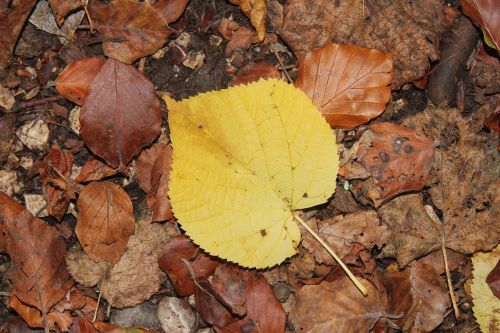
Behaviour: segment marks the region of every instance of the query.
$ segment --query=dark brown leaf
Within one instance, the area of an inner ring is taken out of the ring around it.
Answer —
[[[460,0],[460,5],[463,12],[472,19],[474,23],[487,32],[488,36],[495,46],[497,50],[500,50],[500,8],[498,2],[495,0]]]
[[[218,327],[223,327],[227,325],[233,317],[233,316],[227,307],[227,303],[216,292],[206,277],[198,277],[196,280],[195,289],[194,293],[196,309],[204,321],[209,324]]]
[[[23,303],[35,307],[41,311],[43,315],[47,315],[53,306],[62,299],[73,283],[66,268],[64,261],[66,250],[64,241],[60,236],[55,228],[48,225],[32,215],[4,193],[0,191],[0,230],[4,235],[6,251],[11,258],[13,267],[12,281],[13,287],[12,291]]]
[[[166,39],[172,31],[168,26],[169,21],[157,10],[147,2],[139,2],[132,0],[113,1],[106,4],[98,0],[90,0],[88,6],[88,10],[96,28],[103,35],[106,40],[103,44],[103,51],[109,57],[128,64],[132,64],[135,60],[153,53],[165,43]]]
[[[486,279],[486,281],[492,292],[497,298],[500,298],[500,259],[499,259],[495,267],[488,275]]]
[[[83,104],[80,117],[81,127],[80,133],[83,140],[95,154],[101,157],[113,168],[123,168],[142,147],[151,143],[160,132],[161,124],[161,113],[160,104],[153,85],[145,76],[132,66],[124,64],[112,59],[108,59],[99,72],[90,83],[89,92]]]
[[[105,260],[111,263],[118,261],[125,251],[126,246],[129,238],[135,231],[135,221],[132,209],[132,204],[130,198],[124,190],[116,184],[108,182],[93,182],[86,186],[80,194],[77,204],[79,213],[78,220],[75,231],[78,238],[84,250],[94,261],[98,262]]]
[[[81,0],[47,0],[55,16],[57,24],[60,26],[63,22],[66,15],[70,12],[83,6],[84,2]]]
[[[90,321],[85,318],[81,317],[76,317],[74,318],[73,319],[73,324],[69,332],[72,333],[99,333],[94,327],[91,323]]]
[[[103,65],[106,61],[105,59],[96,57],[92,57],[88,58],[84,58],[73,62],[66,67],[56,79],[56,88],[59,93],[67,99],[79,105],[82,105],[84,100],[88,93],[90,83],[100,70]]]
[[[85,163],[82,167],[79,174],[75,179],[76,182],[80,183],[84,182],[97,181],[117,174],[117,170],[111,168],[99,160],[91,156]]]
[[[281,79],[281,75],[274,65],[264,61],[262,62],[253,62],[239,69],[235,76],[231,79],[230,86],[249,83],[257,81],[261,78],[267,79],[272,78]]]
[[[193,294],[195,286],[189,271],[182,259],[187,260],[193,271],[196,277],[208,277],[214,272],[219,263],[201,251],[187,238],[183,236],[176,236],[167,241],[160,252],[158,262],[161,269],[167,273],[175,288],[178,296],[188,296]]]

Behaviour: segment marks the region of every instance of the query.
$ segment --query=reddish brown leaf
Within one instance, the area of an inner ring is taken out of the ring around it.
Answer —
[[[461,7],[464,14],[470,17],[474,23],[486,31],[497,50],[500,50],[500,8],[496,0],[460,0]]]
[[[64,22],[64,18],[69,12],[74,10],[83,6],[84,2],[81,0],[48,0],[48,2],[55,16],[57,24],[60,25]]]
[[[373,49],[366,49],[351,45],[344,45],[330,44],[309,53],[300,61],[298,75],[295,85],[306,93],[321,111],[331,126],[337,128],[352,128],[365,123],[381,114],[390,98],[391,91],[389,87],[392,79],[392,59],[389,54]]]
[[[108,59],[99,72],[90,83],[89,92],[82,107],[80,118],[81,128],[80,133],[84,142],[97,155],[104,159],[110,166],[123,168],[142,147],[151,143],[161,130],[161,113],[160,104],[153,85],[144,75],[132,66],[124,64],[112,59]]]
[[[189,1],[190,0],[158,0],[153,6],[165,19],[169,23],[177,21],[183,13]]]
[[[341,333],[347,333],[368,332],[384,313],[384,307],[378,291],[371,283],[364,279],[358,278],[368,289],[368,296],[364,297],[347,276],[346,276],[332,282],[324,281],[317,285],[307,285],[301,288],[296,294],[296,303],[290,314],[292,321],[297,332],[305,332],[328,333],[336,332]]]
[[[40,333],[40,330],[33,330],[29,328],[24,320],[20,317],[18,317],[10,316],[6,321],[6,322],[1,324],[0,327],[0,333]]]
[[[75,317],[73,320],[73,324],[69,332],[72,333],[98,333],[98,332],[91,323],[90,321],[85,318],[81,317]]]
[[[84,182],[97,181],[117,174],[117,170],[111,168],[99,160],[94,158],[95,157],[90,157],[85,163],[82,167],[79,174],[75,179],[76,182],[80,183]]]
[[[108,182],[93,182],[86,186],[80,194],[77,204],[79,213],[78,220],[75,231],[78,238],[84,250],[94,261],[98,262],[105,260],[111,263],[118,261],[125,251],[126,246],[129,238],[135,231],[135,221],[132,209],[132,204],[130,198],[124,190],[116,184]]]
[[[484,120],[484,125],[491,130],[496,132],[496,133],[500,134],[500,106],[497,106],[494,111],[489,114]]]
[[[159,255],[158,262],[161,269],[167,273],[175,288],[178,296],[188,296],[193,294],[195,286],[189,271],[181,259],[184,259],[188,261],[196,277],[208,277],[214,272],[219,263],[201,251],[187,238],[183,236],[176,236],[167,241],[163,247]]]
[[[92,57],[88,58],[84,58],[73,62],[66,67],[56,79],[56,88],[59,93],[67,99],[79,105],[82,105],[84,100],[88,93],[90,83],[100,70],[106,60],[98,57]]]
[[[416,261],[412,266],[407,268],[403,271],[398,270],[396,266],[389,266],[384,273],[384,284],[388,293],[389,303],[386,313],[404,315],[402,319],[391,319],[401,327],[402,331],[407,332],[430,332],[434,329],[442,322],[447,309],[450,304],[447,289],[442,278],[431,266]]]
[[[172,150],[170,146],[158,142],[149,149],[143,151],[138,158],[136,163],[139,185],[147,194],[147,200],[148,206],[152,212],[152,221],[160,221],[169,220],[173,218],[173,214],[167,192],[172,160]]]
[[[209,281],[206,277],[196,278],[196,282],[194,294],[196,309],[204,321],[209,324],[218,327],[225,327],[233,317],[233,316],[229,310],[227,304],[217,293]]]
[[[12,261],[12,281],[13,287],[12,291],[23,303],[38,308],[43,314],[47,314],[58,301],[62,299],[73,283],[66,268],[64,261],[66,250],[64,241],[60,236],[55,228],[48,225],[32,215],[4,193],[0,191],[0,231],[4,234],[5,248]]]
[[[98,0],[89,0],[88,9],[96,29],[100,31],[106,40],[103,44],[103,51],[109,57],[120,61],[129,64],[140,58],[153,53],[163,45],[166,39],[172,31],[168,26],[168,22],[164,16],[147,2],[139,2],[132,0],[113,1],[107,4],[103,3]]]
[[[495,267],[488,275],[486,279],[486,281],[492,292],[497,298],[500,298],[500,259],[499,259]]]
[[[14,2],[8,1],[3,1],[0,5],[0,69],[7,67],[10,63],[12,53],[25,22],[33,7],[37,1],[35,0],[27,0],[23,1]]]
[[[370,146],[363,145],[359,148],[357,156],[365,168],[377,182],[380,194],[380,202],[375,203],[378,205],[385,199],[391,198],[403,192],[422,189],[426,182],[434,161],[434,146],[433,141],[423,137],[417,136],[415,130],[409,129],[395,125],[391,123],[375,123],[369,127],[374,136]]]
[[[257,81],[261,78],[267,79],[272,78],[281,79],[281,75],[277,69],[271,63],[265,62],[253,62],[245,66],[239,70],[231,80],[230,85],[231,86],[242,84],[246,84],[252,82]]]
[[[258,38],[256,34],[252,29],[242,26],[235,22],[227,18],[223,18],[220,23],[218,28],[220,33],[229,41],[226,47],[225,52],[226,56],[231,55],[234,51],[238,49],[245,50],[249,48],[252,43],[258,42]]]

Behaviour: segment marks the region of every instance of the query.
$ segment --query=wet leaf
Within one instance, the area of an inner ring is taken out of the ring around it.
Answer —
[[[234,4],[239,5],[243,13],[250,19],[252,26],[256,29],[258,38],[261,42],[265,40],[266,34],[266,23],[267,9],[265,0],[230,0],[228,1]]]
[[[0,7],[0,35],[2,36],[0,39],[0,69],[7,67],[11,61],[11,56],[19,36],[26,20],[37,0],[27,0],[25,1],[12,2],[10,1],[3,1],[3,3]]]
[[[500,9],[497,2],[494,0],[460,0],[460,5],[464,14],[470,17],[475,24],[482,28],[485,35],[485,40],[489,39],[494,44],[490,46],[500,50]]]
[[[96,29],[108,40],[103,43],[103,51],[109,57],[128,64],[132,64],[135,60],[153,53],[161,47],[165,42],[167,38],[172,31],[168,26],[169,23],[163,15],[147,2],[139,2],[132,0],[113,1],[107,4],[97,0],[90,0],[88,6],[88,10]]]
[[[338,128],[351,128],[365,123],[381,114],[390,98],[391,91],[389,86],[392,79],[392,58],[389,54],[373,49],[366,49],[351,45],[328,44],[307,54],[300,62],[298,75],[295,85],[302,90],[312,99],[314,103],[322,112],[331,126]]]
[[[93,181],[97,181],[117,174],[117,170],[111,168],[99,160],[91,156],[85,163],[82,167],[79,174],[75,179],[76,182],[80,183]]]
[[[102,158],[113,168],[123,168],[142,147],[151,143],[160,132],[161,122],[161,113],[160,104],[155,92],[153,84],[141,73],[132,66],[124,64],[112,59],[108,59],[99,72],[90,83],[89,92],[83,104],[80,116],[81,127],[80,132],[83,140],[95,154]]]
[[[189,264],[196,277],[209,277],[215,270],[219,263],[215,260],[200,250],[187,238],[183,236],[177,236],[172,238],[164,244],[159,255],[158,262],[161,269],[167,273],[175,288],[176,292],[179,296],[188,296],[194,293],[195,284],[189,271],[182,259],[185,259]]]
[[[268,79],[272,78],[279,79],[281,78],[281,75],[274,65],[264,61],[265,62],[253,62],[241,68],[235,75],[231,80],[230,85],[232,86],[241,84],[245,84],[257,81],[261,78]]]
[[[55,228],[46,224],[41,220],[33,216],[16,202],[0,191],[0,231],[5,235],[0,243],[4,242],[4,246],[12,261],[13,271],[11,281],[13,285],[12,292],[24,304],[35,307],[46,315],[57,302],[62,299],[73,283],[64,264],[64,257],[66,253],[65,243]]]
[[[134,234],[135,228],[135,221],[132,209],[132,204],[130,198],[124,190],[116,184],[108,182],[93,182],[86,186],[81,192],[77,203],[79,215],[75,231],[78,238],[84,250],[93,260],[97,262],[104,260],[114,264],[124,253],[129,237]]]
[[[384,308],[378,291],[371,283],[364,279],[359,279],[368,289],[368,296],[363,296],[347,277],[343,277],[332,282],[324,281],[317,285],[306,285],[296,292],[296,304],[289,315],[297,331],[321,333],[347,333],[368,332],[384,313]]]
[[[381,198],[374,203],[378,206],[383,202],[401,193],[410,191],[421,190],[425,185],[434,161],[434,144],[432,140],[423,137],[417,136],[414,130],[398,126],[391,123],[382,122],[373,124],[369,128],[373,135],[373,139],[370,145],[361,145],[358,151],[357,156],[363,166],[372,176],[376,180]]]
[[[73,62],[66,67],[56,79],[56,88],[59,93],[67,99],[79,105],[82,105],[84,100],[88,93],[90,83],[99,72],[101,68],[106,61],[105,59],[96,57],[91,57],[85,58]]]

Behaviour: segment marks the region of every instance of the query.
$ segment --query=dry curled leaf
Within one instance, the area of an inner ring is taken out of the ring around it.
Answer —
[[[464,14],[470,17],[475,24],[482,28],[485,35],[485,41],[498,50],[500,50],[500,9],[497,0],[460,0],[460,5]]]
[[[140,58],[153,53],[165,43],[166,39],[172,31],[168,26],[168,22],[163,15],[147,2],[139,2],[132,0],[113,1],[106,4],[98,0],[89,0],[88,9],[90,15],[97,30],[107,39],[103,44],[103,51],[109,57],[120,61],[129,64]]]
[[[12,262],[11,281],[13,285],[12,292],[22,303],[32,306],[41,311],[42,316],[46,316],[55,304],[62,299],[73,283],[64,264],[64,258],[66,250],[64,241],[55,228],[34,217],[26,210],[4,193],[0,191],[0,234],[4,234],[0,240],[0,247],[4,247]]]
[[[142,147],[151,143],[160,132],[161,122],[161,113],[160,104],[153,85],[144,75],[132,66],[124,64],[112,59],[108,59],[99,72],[90,83],[89,92],[82,107],[80,117],[81,128],[80,133],[84,142],[94,153],[102,158],[113,168],[123,168]]]
[[[331,126],[337,128],[351,128],[365,123],[381,114],[390,98],[391,91],[389,87],[392,79],[392,58],[389,54],[373,49],[368,49],[350,45],[329,44],[307,54],[300,62],[298,75],[295,85],[306,93],[321,111]]]
[[[252,26],[256,29],[258,38],[261,42],[265,40],[266,34],[266,17],[267,13],[266,2],[265,0],[228,0],[234,4],[239,5],[243,13],[250,19]]]
[[[90,157],[85,163],[82,167],[79,174],[75,179],[76,182],[80,183],[84,182],[97,181],[117,174],[117,170],[113,169],[94,157]]]
[[[103,65],[106,61],[105,59],[96,57],[91,57],[85,58],[70,63],[59,75],[56,80],[56,88],[59,93],[67,99],[79,105],[82,105],[84,100],[88,93],[90,83],[100,70]]]
[[[75,232],[84,250],[93,260],[98,262],[104,260],[114,264],[124,254],[128,239],[135,232],[135,221],[132,209],[132,204],[130,198],[124,190],[116,184],[108,182],[93,182],[86,186],[81,192],[77,203],[79,214]]]

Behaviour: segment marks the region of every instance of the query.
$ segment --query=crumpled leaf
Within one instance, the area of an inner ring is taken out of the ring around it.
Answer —
[[[22,303],[32,306],[41,311],[43,316],[47,315],[54,305],[60,301],[73,284],[68,272],[64,263],[64,257],[66,253],[65,243],[55,228],[34,217],[26,210],[4,193],[0,191],[0,235],[0,248],[4,248],[12,261],[11,281],[13,285],[12,292]]]
[[[500,247],[498,244],[495,249],[488,253],[480,252],[476,253],[472,258],[473,270],[473,276],[472,283],[470,286],[473,299],[473,305],[472,309],[482,332],[487,333],[492,333],[500,331],[500,322],[498,319],[498,314],[500,311],[500,299],[494,295],[486,282],[487,276],[497,263],[500,256]]]
[[[262,268],[272,266],[295,254],[300,240],[300,230],[293,220],[293,210],[310,207],[325,202],[335,190],[335,180],[338,169],[338,157],[334,134],[312,102],[298,89],[282,81],[272,79],[203,94],[178,102],[164,95],[169,111],[169,122],[174,152],[169,194],[174,213],[187,235],[209,253],[237,263],[243,266]]]
[[[352,128],[367,122],[382,113],[391,96],[390,84],[392,79],[392,55],[373,49],[367,49],[351,45],[328,44],[323,47],[312,51],[304,56],[300,62],[298,75],[295,85],[306,93],[321,111],[331,126],[337,128]]]
[[[57,20],[47,1],[41,1],[38,2],[33,12],[28,19],[30,23],[39,29],[46,32],[60,37],[66,43],[70,40],[75,40],[75,32],[80,25],[85,14],[84,10],[77,11],[69,16],[67,18],[62,25],[56,22]],[[80,1],[80,6],[82,6],[82,2]]]
[[[220,263],[198,249],[189,239],[184,236],[177,236],[168,240],[162,247],[158,260],[159,267],[168,274],[169,278],[174,286],[177,294],[182,297],[194,294],[195,285],[189,270],[186,266],[182,259],[187,261],[195,277],[204,277],[208,278],[215,270]]]
[[[275,9],[269,11],[272,21],[281,36],[300,60],[307,52],[332,42],[342,44],[352,44],[362,47],[376,49],[392,54],[394,61],[394,78],[392,82],[392,88],[398,88],[407,82],[412,82],[424,76],[431,63],[439,58],[439,40],[446,27],[444,11],[441,2],[433,0],[409,1],[380,1],[372,2],[352,0],[341,1],[303,0],[288,0],[283,8],[276,0],[273,5],[267,5]]]
[[[379,190],[380,198],[374,202],[378,206],[382,203],[395,196],[404,192],[421,190],[425,185],[434,161],[434,145],[433,141],[424,137],[417,136],[415,130],[405,128],[391,123],[379,122],[370,126],[369,129],[373,134],[373,139],[369,145],[361,145],[357,153],[357,157],[363,166],[372,176],[376,180]]]
[[[119,186],[110,182],[92,182],[82,190],[78,199],[77,204],[79,214],[75,232],[84,250],[93,260],[97,262],[105,260],[111,263],[117,262],[124,253],[130,236],[134,234],[135,230],[135,222],[131,200],[125,191]]]
[[[115,169],[113,169],[94,157],[90,157],[85,163],[82,167],[79,174],[75,179],[76,182],[80,183],[84,182],[97,181],[117,174],[118,171]]]
[[[383,281],[387,291],[389,303],[385,313],[403,315],[403,319],[390,319],[401,328],[403,332],[431,332],[443,321],[446,311],[450,304],[448,292],[442,277],[430,266],[417,261],[409,267],[402,271],[394,265],[389,266],[384,272],[384,277]]]
[[[163,15],[147,2],[140,2],[133,0],[129,0],[113,1],[106,4],[98,0],[89,0],[88,10],[96,29],[108,40],[103,43],[103,51],[109,57],[128,64],[132,64],[135,60],[153,53],[161,47],[165,42],[167,38],[173,30],[168,27],[168,22]]]
[[[59,93],[67,99],[79,105],[82,105],[84,100],[88,93],[90,83],[94,77],[98,74],[101,68],[106,61],[105,59],[96,57],[87,57],[70,63],[59,75],[56,80],[56,88]]]
[[[26,0],[17,2],[3,1],[0,5],[0,69],[7,67],[11,61],[11,56],[19,36],[26,20],[37,0]]]
[[[351,214],[343,216],[341,215],[321,221],[314,219],[307,220],[308,225],[328,244],[341,259],[351,253],[351,248],[356,244],[360,244],[364,247],[370,250],[377,245],[379,249],[387,242],[390,236],[390,230],[384,225],[380,225],[380,220],[375,211],[362,211]],[[302,245],[313,254],[317,263],[322,264],[333,265],[337,263],[332,257],[310,234],[306,233],[303,238]]]
[[[239,5],[243,13],[250,19],[252,26],[256,29],[258,38],[261,42],[265,40],[266,34],[266,23],[267,9],[265,0],[230,0],[228,1],[234,4]]]
[[[485,40],[488,44],[488,38],[493,45],[489,45],[500,51],[500,9],[497,2],[494,0],[460,0],[460,5],[464,14],[470,17],[475,24],[483,29]]]
[[[161,130],[161,108],[153,85],[145,76],[132,66],[124,64],[112,59],[108,59],[99,72],[90,83],[88,95],[85,99],[81,110],[80,119],[81,126],[80,133],[83,140],[95,154],[102,158],[112,167],[122,169],[142,147],[151,143]]]
[[[150,148],[141,152],[136,162],[137,177],[139,182],[139,186],[147,193],[147,203],[149,208],[152,212],[152,221],[162,221],[169,220],[173,218],[170,202],[167,194],[172,158],[172,150],[170,146],[162,143],[157,143]]]
[[[364,297],[346,275],[332,282],[328,281],[324,281],[316,285],[306,285],[296,292],[296,302],[294,307],[289,315],[296,330],[296,331],[320,333],[347,333],[368,332],[384,313],[384,306],[378,291],[371,283],[364,279],[358,278],[361,282],[368,290],[368,295]]]

